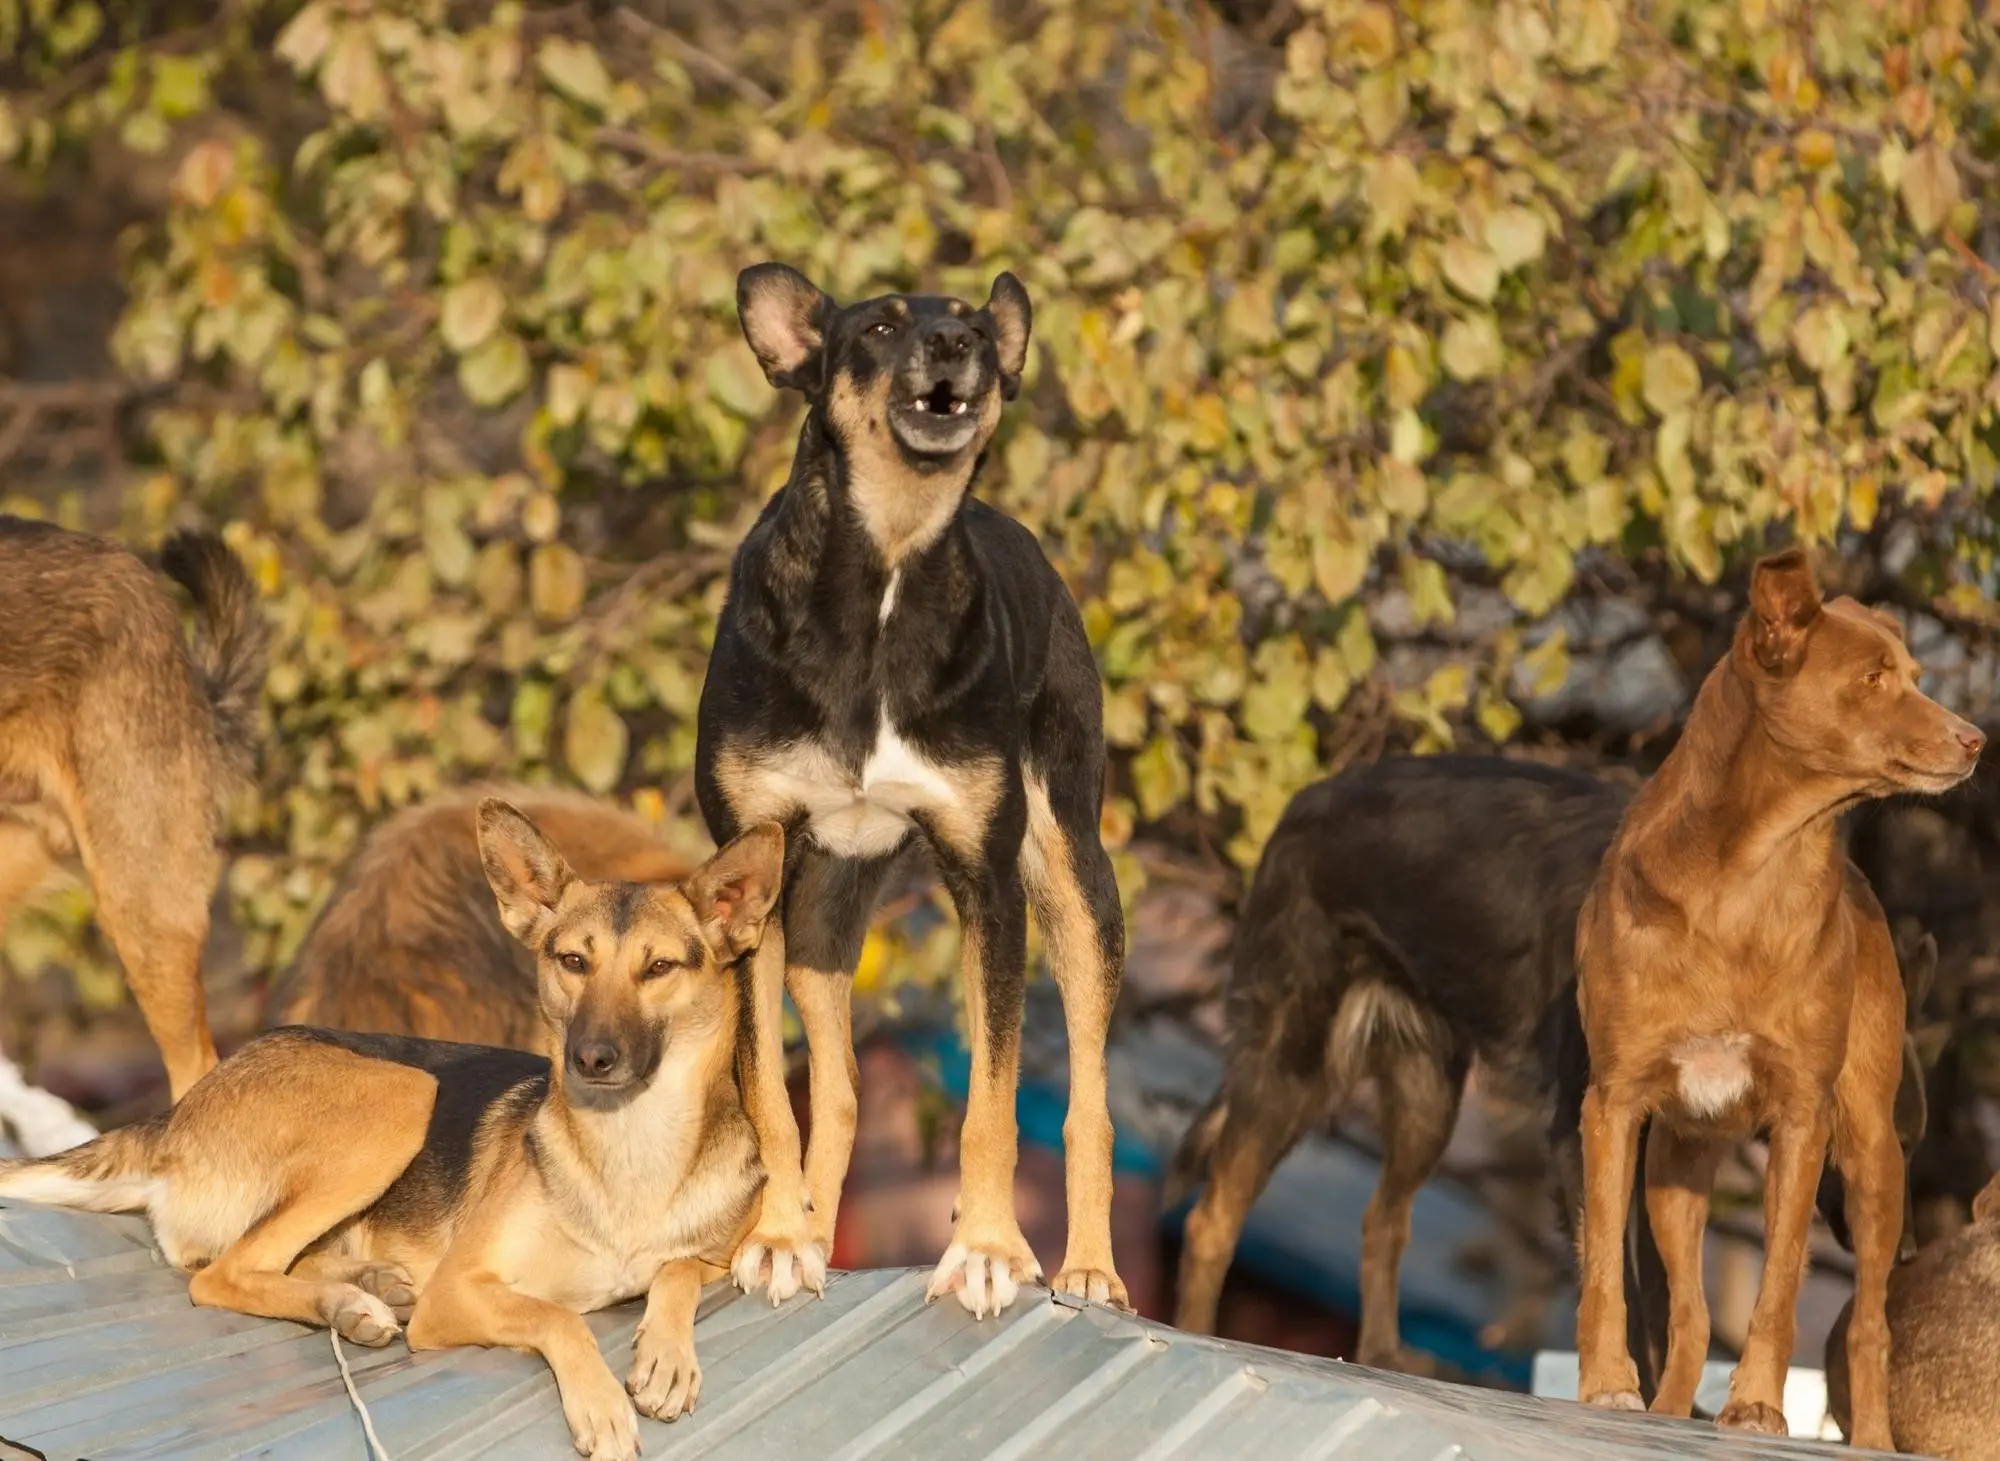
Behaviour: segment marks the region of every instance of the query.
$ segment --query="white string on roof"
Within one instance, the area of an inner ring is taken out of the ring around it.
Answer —
[[[391,1461],[380,1440],[370,1414],[359,1393],[345,1357],[339,1334],[336,1330],[329,1329],[329,1334],[338,1366],[352,1404],[359,1414],[367,1441],[378,1461]]]

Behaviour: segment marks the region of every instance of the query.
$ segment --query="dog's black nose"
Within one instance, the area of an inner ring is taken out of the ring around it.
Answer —
[[[602,1079],[612,1074],[620,1064],[622,1056],[618,1047],[606,1040],[588,1040],[572,1044],[569,1052],[570,1064],[576,1073],[590,1079]]]
[[[926,346],[933,358],[941,360],[958,360],[971,352],[976,336],[972,328],[960,319],[948,317],[934,322],[926,333]]]

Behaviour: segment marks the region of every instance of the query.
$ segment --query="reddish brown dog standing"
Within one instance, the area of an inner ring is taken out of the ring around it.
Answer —
[[[1901,1069],[1904,999],[1889,927],[1865,881],[1840,850],[1836,814],[1865,797],[1947,790],[1974,770],[1984,735],[1918,691],[1917,669],[1895,620],[1845,597],[1824,603],[1805,555],[1795,550],[1760,560],[1753,573],[1750,606],[1728,654],[1703,684],[1678,745],[1629,808],[1584,905],[1577,932],[1578,1000],[1592,1068],[1582,1121],[1585,1190],[1579,1396],[1600,1407],[1640,1409],[1637,1375],[1627,1344],[1621,1244],[1642,1126],[1649,1119],[1645,1199],[1672,1289],[1668,1359],[1654,1410],[1688,1416],[1711,1334],[1701,1271],[1702,1240],[1717,1163],[1731,1144],[1759,1128],[1769,1135],[1764,1279],[1720,1424],[1784,1435],[1783,1397],[1814,1197],[1828,1148],[1843,1177],[1856,1261],[1856,1294],[1849,1337],[1855,1445],[1888,1449],[1886,1286],[1903,1216],[1903,1164],[1893,1120]]]

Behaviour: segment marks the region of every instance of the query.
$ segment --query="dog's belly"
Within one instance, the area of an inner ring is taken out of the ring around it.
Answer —
[[[810,744],[792,747],[766,760],[757,773],[757,815],[784,819],[803,810],[812,839],[827,851],[841,857],[874,858],[894,853],[910,838],[918,813],[950,809],[959,798],[947,774],[904,741],[885,718],[868,758],[856,776],[818,746]]]

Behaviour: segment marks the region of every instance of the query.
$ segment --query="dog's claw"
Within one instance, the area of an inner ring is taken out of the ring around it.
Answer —
[[[1051,1289],[1093,1302],[1113,1306],[1129,1312],[1132,1308],[1126,1287],[1116,1273],[1108,1269],[1078,1268],[1064,1268],[1050,1283]]]
[[[754,1235],[739,1250],[731,1269],[732,1279],[738,1289],[747,1294],[766,1287],[773,1305],[777,1306],[798,1293],[803,1288],[823,1297],[826,1281],[826,1259],[818,1244],[807,1238],[795,1242],[787,1238]]]
[[[1016,1247],[1015,1243],[973,1244],[954,1240],[937,1266],[926,1290],[926,1304],[950,1292],[955,1292],[962,1306],[976,1318],[983,1320],[989,1312],[997,1317],[1014,1302],[1022,1283],[1041,1281],[1041,1268],[1023,1239],[1013,1254],[993,1250]]]

